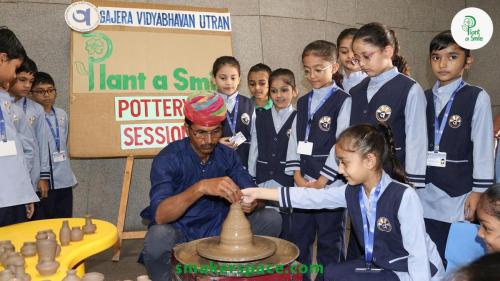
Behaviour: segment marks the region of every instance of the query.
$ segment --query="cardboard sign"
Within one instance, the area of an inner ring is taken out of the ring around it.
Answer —
[[[154,156],[170,142],[185,137],[183,106],[186,96],[193,92],[215,91],[215,86],[211,80],[212,63],[219,56],[232,55],[231,40],[231,21],[227,9],[200,8],[141,3],[128,3],[97,1],[90,1],[100,12],[99,26],[90,33],[71,32],[71,45],[70,126],[69,143],[71,156],[84,158],[138,156]],[[78,14],[79,20],[85,13]]]

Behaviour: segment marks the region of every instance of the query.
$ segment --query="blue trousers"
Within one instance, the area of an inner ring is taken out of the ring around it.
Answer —
[[[0,208],[0,227],[20,223],[27,221],[26,212],[26,208],[24,204],[20,205],[18,205]]]
[[[48,193],[48,197],[39,200],[39,202],[35,203],[35,212],[33,216],[32,220],[37,220],[59,218],[71,218],[73,213],[73,196],[72,187],[66,187],[68,188],[54,189],[50,189]]]
[[[448,235],[452,224],[431,219],[424,219],[426,228],[426,231],[431,239],[436,245],[437,249],[446,269],[447,262],[445,258],[445,252]]]
[[[291,221],[291,229],[287,236],[287,239],[297,245],[300,251],[298,261],[303,264],[308,265],[312,264],[312,248],[314,241],[317,235],[317,263],[323,265],[340,263],[344,261],[344,255],[343,250],[344,240],[343,235],[345,227],[344,216],[344,208],[332,210],[312,210],[294,209],[290,217]],[[315,280],[318,281],[329,280],[323,278],[323,275],[318,274]],[[303,281],[311,280],[309,275],[303,275]]]
[[[176,245],[185,242],[187,242],[183,233],[169,224],[164,224],[160,225],[154,225],[149,228],[144,241],[143,258],[148,274],[153,281],[167,281],[171,280],[172,269],[171,266],[171,260],[172,248]],[[278,237],[281,231],[281,226],[282,222],[280,214],[276,210],[268,208],[264,208],[253,211],[247,218],[250,222],[252,230],[255,235],[263,235],[267,236]]]

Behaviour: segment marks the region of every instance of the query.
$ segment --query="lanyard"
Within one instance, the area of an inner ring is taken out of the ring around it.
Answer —
[[[6,130],[5,121],[2,110],[0,107],[0,135],[2,139],[3,142],[7,142],[7,137]]]
[[[239,98],[239,94],[238,94],[235,99],[235,103],[233,111],[233,116],[232,121],[229,112],[226,112],[227,120],[229,124],[232,134],[235,135],[237,119],[238,117]]]
[[[312,99],[314,92],[309,95],[308,100],[308,118],[306,127],[305,138],[305,143],[306,141],[307,143],[310,132],[311,126],[314,116],[315,113],[323,106],[327,99],[331,97],[331,95],[338,91],[338,89],[334,86],[332,90],[326,95],[321,99],[318,105],[314,110],[314,111],[311,109]]]
[[[434,131],[435,129],[434,138],[434,151],[437,152],[439,151],[439,146],[445,126],[447,122],[451,107],[455,97],[459,90],[463,87],[464,83],[464,81],[462,81],[452,94],[446,105],[445,112],[443,117],[441,121],[441,123],[439,123],[438,117],[440,116],[437,116],[434,110]],[[433,103],[434,101],[434,94],[432,95],[433,99]]]
[[[365,251],[365,262],[369,268],[373,259],[374,237],[374,233],[376,221],[376,217],[377,203],[381,188],[381,183],[379,182],[375,189],[373,196],[369,199],[371,203],[370,222],[367,221],[366,207],[363,198],[363,194],[364,190],[362,187],[359,191],[358,198],[362,216],[363,224],[364,243]]]
[[[28,98],[24,97],[23,104],[23,109],[24,113],[26,113],[27,107],[27,99]]]
[[[56,128],[53,127],[52,124],[46,114],[45,117],[47,123],[54,138],[58,152],[60,152],[60,132],[59,125],[56,113],[53,107],[52,110],[52,111],[54,115],[55,119]]]

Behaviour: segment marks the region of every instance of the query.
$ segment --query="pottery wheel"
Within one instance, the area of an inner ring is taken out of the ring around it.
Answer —
[[[244,264],[249,265],[253,264],[257,265],[259,264],[272,266],[269,268],[274,268],[279,265],[287,266],[296,260],[299,255],[299,249],[292,243],[282,239],[271,237],[264,237],[275,243],[276,250],[273,254],[260,260],[254,261],[244,262]],[[175,259],[182,264],[187,265],[195,265],[199,271],[204,266],[209,266],[213,261],[200,256],[197,251],[197,246],[203,241],[212,238],[201,239],[176,245],[173,249]],[[235,271],[231,272],[227,271],[222,271],[217,275],[234,276],[242,276],[241,272]],[[219,262],[215,261],[216,266],[232,264],[238,262]],[[262,237],[264,236],[253,236],[256,237]]]
[[[220,242],[220,236],[214,236],[216,237],[211,237],[200,240],[196,248],[199,255],[207,259],[226,262],[242,262],[253,261],[263,259],[273,255],[276,251],[276,243],[266,237],[258,236],[253,236],[251,243],[234,247],[231,245],[226,245]]]

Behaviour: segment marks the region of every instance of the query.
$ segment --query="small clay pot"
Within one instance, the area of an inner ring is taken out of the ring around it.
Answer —
[[[104,281],[104,275],[102,273],[94,272],[89,272],[91,273],[87,273],[83,276],[82,281]]]
[[[92,217],[90,215],[86,215],[85,218],[86,223],[85,224],[82,228],[85,234],[91,234],[95,233],[96,229],[96,225],[92,223]]]
[[[76,270],[71,269],[67,271],[67,275],[61,280],[63,281],[81,281],[81,277],[80,279],[76,274]]]
[[[61,246],[68,246],[71,240],[71,230],[69,226],[69,222],[66,220],[64,220],[61,227],[59,235],[59,239]]]
[[[21,248],[21,252],[24,257],[31,257],[36,255],[36,242],[24,242],[22,247]]]
[[[71,241],[79,241],[83,239],[83,234],[84,234],[80,227],[72,227],[71,234]]]

